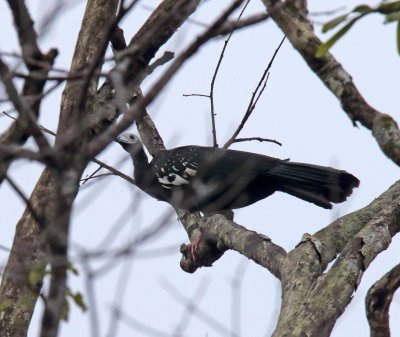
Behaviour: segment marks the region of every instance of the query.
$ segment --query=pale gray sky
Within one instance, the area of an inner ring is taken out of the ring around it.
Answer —
[[[267,235],[287,250],[292,249],[306,232],[312,233],[322,228],[337,217],[358,209],[368,204],[399,178],[399,168],[383,155],[369,131],[362,128],[354,128],[335,98],[309,69],[303,60],[286,40],[275,61],[266,91],[241,136],[258,136],[276,139],[283,143],[282,147],[265,143],[242,143],[232,147],[298,161],[332,166],[349,171],[360,179],[361,185],[348,201],[328,211],[289,196],[278,193],[267,199],[236,212],[236,221],[246,227]],[[198,306],[231,330],[231,282],[238,267],[245,268],[241,298],[240,329],[241,336],[268,336],[274,327],[280,298],[280,289],[277,280],[267,271],[235,252],[228,252],[211,268],[203,268],[190,276],[179,268],[179,244],[188,241],[185,232],[174,216],[169,228],[155,240],[144,245],[143,250],[176,245],[174,252],[157,259],[114,260],[112,269],[96,279],[95,288],[100,335],[105,337],[110,325],[111,310],[117,291],[123,289],[122,309],[126,314],[171,335],[186,309],[164,287],[169,282],[191,299],[201,284],[208,284],[206,291],[198,300]],[[89,249],[98,248],[123,213],[122,228],[113,246],[119,247],[153,224],[170,207],[138,192],[135,187],[116,177],[108,177],[90,184],[80,193],[75,204],[71,238],[71,258],[81,271],[81,276],[70,276],[69,285],[75,291],[85,292],[82,266],[76,260],[79,246]],[[400,120],[398,100],[400,61],[395,42],[395,25],[382,25],[383,17],[375,15],[360,21],[331,51],[349,72],[363,95],[372,106]],[[208,44],[180,70],[168,87],[148,109],[168,147],[189,144],[211,144],[209,103],[205,98],[181,96],[190,93],[208,93],[210,82],[223,42],[221,38]],[[255,85],[283,35],[273,22],[269,21],[234,34],[226,53],[216,85],[217,132],[220,143],[227,139],[240,121]],[[348,336],[350,331],[357,336],[369,335],[363,300],[370,285],[398,262],[400,240],[397,236],[391,247],[374,261],[365,274],[352,302],[334,328],[333,337]],[[68,69],[84,9],[84,2],[78,4],[57,18],[51,32],[41,40],[42,50],[56,46],[61,51],[55,66]],[[15,225],[25,206],[5,182],[0,188],[0,202],[2,209],[0,245],[11,247]],[[28,196],[42,169],[40,165],[20,161],[12,166],[10,174]],[[89,315],[72,306],[69,323],[63,323],[60,336],[90,336]],[[17,51],[17,41],[12,27],[9,8],[1,1],[0,51]],[[39,122],[50,129],[56,130],[61,90],[45,100]],[[204,28],[187,22],[163,50],[180,51]],[[208,25],[229,2],[225,0],[206,1],[192,17]],[[130,39],[151,12],[140,6],[122,22],[126,37]],[[193,315],[184,336],[227,336]],[[309,0],[311,12],[346,6],[350,10],[358,1],[322,1]],[[113,144],[98,157],[113,166],[128,156],[117,144]],[[400,294],[393,301],[391,309],[393,336],[400,335],[400,322],[394,318],[400,316]],[[37,24],[46,13],[43,0],[28,0],[28,5]],[[145,336],[150,334],[135,332],[124,323],[119,323],[117,336]],[[37,308],[29,337],[36,337],[42,309]],[[246,14],[263,11],[261,1],[253,0]],[[143,86],[144,92],[164,69],[159,69],[148,78]],[[126,160],[119,168],[128,174],[132,172],[131,160]],[[0,132],[11,122],[5,117],[0,117]],[[5,265],[7,253],[0,250],[0,264]],[[90,266],[95,269],[103,265],[105,260],[100,260]],[[154,8],[159,1],[141,1]],[[138,195],[144,197],[137,209]],[[321,36],[325,41],[331,34],[326,34]],[[325,18],[315,17],[320,22]]]

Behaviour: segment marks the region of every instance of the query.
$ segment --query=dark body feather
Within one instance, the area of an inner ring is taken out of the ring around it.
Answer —
[[[196,146],[184,146],[177,148],[160,152],[152,161],[149,166],[150,175],[157,178],[164,190],[160,199],[167,201],[176,207],[193,211],[198,210],[208,213],[224,209],[232,209],[244,207],[267,197],[277,191],[282,191],[324,208],[332,208],[332,203],[341,203],[351,194],[353,188],[359,185],[358,179],[345,171],[314,165],[291,162],[253,153],[216,148]]]

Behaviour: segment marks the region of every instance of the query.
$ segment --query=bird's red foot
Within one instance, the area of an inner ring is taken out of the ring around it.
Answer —
[[[195,229],[192,235],[192,240],[191,242],[188,246],[189,251],[193,261],[194,262],[196,263],[196,257],[199,247],[201,239],[201,233],[200,229]]]

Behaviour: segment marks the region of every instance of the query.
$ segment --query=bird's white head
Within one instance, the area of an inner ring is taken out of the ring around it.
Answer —
[[[139,152],[139,151],[143,151],[143,144],[140,138],[136,135],[132,133],[124,133],[116,138],[115,141],[119,143],[126,151],[133,155]]]

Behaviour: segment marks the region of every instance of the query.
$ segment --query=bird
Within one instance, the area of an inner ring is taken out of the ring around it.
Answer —
[[[131,133],[124,133],[115,139],[132,158],[134,167],[134,178],[137,186],[156,199],[167,202],[176,208],[189,211],[199,211],[205,214],[245,207],[268,197],[275,192],[283,192],[326,209],[331,209],[334,203],[342,203],[360,183],[356,177],[346,171],[324,166],[302,163],[292,162],[287,159],[279,159],[256,153],[213,147],[189,145],[160,151],[149,161],[140,137]]]

